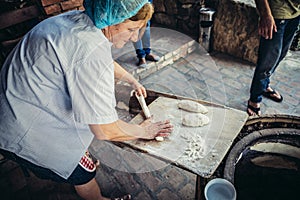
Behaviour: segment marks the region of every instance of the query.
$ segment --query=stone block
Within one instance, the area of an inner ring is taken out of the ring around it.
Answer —
[[[60,3],[63,11],[70,10],[81,6],[82,5],[82,1],[80,0],[70,0],[68,1],[64,1]]]
[[[185,185],[181,188],[179,192],[184,199],[194,199],[195,197],[195,185],[191,184],[187,184]]]
[[[47,6],[59,3],[60,2],[62,1],[60,0],[41,0],[42,7],[43,6]]]
[[[171,191],[167,188],[162,189],[157,195],[159,200],[160,199],[171,199],[175,200],[176,199],[180,199],[174,191]]]
[[[174,63],[173,59],[172,58],[167,60],[166,60],[161,63],[158,67],[158,70],[168,65],[170,65]]]
[[[139,78],[142,79],[143,79],[148,76],[152,74],[157,71],[155,64],[156,63],[148,63],[147,65],[147,69],[143,71],[143,72],[139,74]]]
[[[60,11],[62,11],[60,6],[57,4],[53,4],[55,5],[52,5],[44,7],[45,13],[48,15],[52,15],[57,14],[62,12]]]
[[[136,199],[151,200],[152,200],[152,199],[149,194],[145,191],[140,192],[137,196],[136,194]]]
[[[173,17],[168,15],[164,13],[154,13],[154,14],[152,18],[156,23],[164,25],[170,27],[176,27],[176,21]]]
[[[198,48],[196,46],[192,46],[187,49],[187,53],[190,54],[196,50]]]
[[[163,56],[164,60],[170,60],[168,59],[172,58],[173,55],[172,52],[170,52],[168,53]]]
[[[251,62],[256,64],[259,42],[259,37],[257,29],[258,24],[258,16],[255,5],[246,0],[242,1],[225,0],[221,0],[217,9],[215,16],[213,28],[213,49],[221,52],[226,53]]]
[[[176,3],[173,2],[175,1],[165,1],[164,5],[165,4],[166,12],[169,16],[170,15],[178,14],[178,8]]]
[[[153,2],[154,10],[157,14],[158,13],[163,12],[161,13],[166,12],[166,9],[164,4],[164,0],[156,0]]]
[[[150,188],[154,191],[158,190],[160,186],[162,183],[161,181],[157,175],[158,174],[153,174],[150,172],[146,173],[141,173],[139,176],[140,180],[149,188]],[[153,173],[155,173],[154,171]]]

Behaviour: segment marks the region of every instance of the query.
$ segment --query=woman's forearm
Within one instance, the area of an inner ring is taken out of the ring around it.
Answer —
[[[127,123],[121,120],[116,120],[118,121],[108,124],[99,124],[89,125],[92,132],[93,132],[97,139],[101,140],[118,141],[125,141],[132,140],[140,138],[145,138],[146,140],[147,136],[145,134],[145,130],[141,126]]]
[[[122,67],[116,62],[114,60],[114,72],[115,78],[121,81],[124,81],[130,84],[137,84],[138,82],[135,78]]]
[[[96,138],[100,140],[121,141],[133,140],[141,138],[142,139],[153,139],[158,136],[167,137],[171,133],[173,129],[173,125],[171,125],[169,120],[162,121],[156,122],[152,122],[151,118],[144,121],[139,125],[127,123],[121,120],[116,120],[118,121],[108,124],[93,124],[89,125],[90,129],[96,137]]]
[[[121,81],[123,81],[129,83],[132,87],[139,95],[143,95],[146,99],[147,95],[147,93],[145,88],[129,73],[122,67],[116,62],[114,60],[114,72],[115,78]]]

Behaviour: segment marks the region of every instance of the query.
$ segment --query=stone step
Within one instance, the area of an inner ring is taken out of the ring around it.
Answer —
[[[170,29],[155,27],[151,27],[151,48],[153,53],[161,57],[161,59],[157,62],[147,62],[147,68],[139,68],[136,64],[138,61],[133,44],[130,42],[126,44],[123,48],[119,49],[112,49],[113,58],[123,67],[130,73],[138,80],[144,79],[144,78],[165,67],[172,64],[179,59],[186,56],[197,49],[199,44],[195,40],[188,36],[182,33]]]

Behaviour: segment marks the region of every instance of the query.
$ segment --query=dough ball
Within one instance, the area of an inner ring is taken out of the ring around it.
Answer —
[[[191,100],[182,100],[178,103],[178,107],[181,109],[191,112],[200,113],[204,114],[208,112],[208,109],[206,107],[199,103]]]
[[[156,138],[155,136],[155,140],[160,142],[164,141],[164,138],[160,136],[157,136]]]
[[[189,113],[191,114],[187,114],[183,117],[182,122],[183,125],[191,127],[197,127],[207,125],[209,122],[209,118],[206,116],[200,113]]]

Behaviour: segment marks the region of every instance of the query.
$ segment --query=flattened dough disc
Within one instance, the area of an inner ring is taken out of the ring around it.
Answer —
[[[178,104],[178,108],[191,112],[200,113],[204,114],[208,112],[208,109],[206,107],[199,103],[191,100],[180,100]]]
[[[197,127],[207,125],[209,122],[209,118],[206,116],[200,113],[189,113],[191,114],[187,114],[183,117],[182,122],[183,125],[191,127]]]

